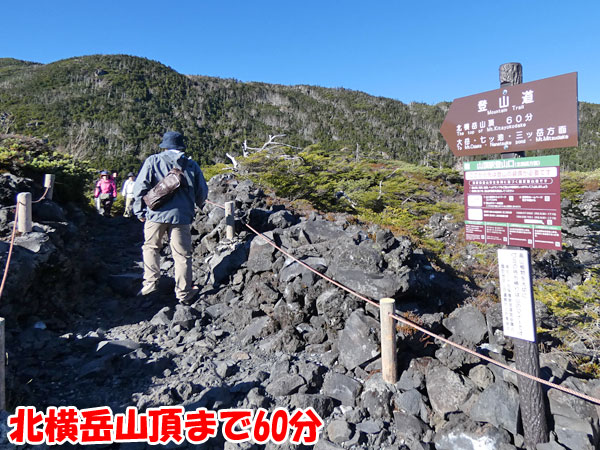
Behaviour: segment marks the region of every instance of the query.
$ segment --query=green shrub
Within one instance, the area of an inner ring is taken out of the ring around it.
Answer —
[[[546,331],[551,335],[561,340],[568,351],[575,347],[578,353],[569,353],[570,358],[575,367],[585,374],[596,377],[600,374],[600,361],[597,354],[597,349],[600,344],[600,328],[598,324],[600,320],[600,277],[594,273],[580,285],[572,287],[563,281],[546,279],[534,281],[534,293],[535,299],[545,304],[551,313],[559,319],[559,324],[556,328]]]
[[[418,166],[400,161],[385,161],[366,159],[356,159],[354,155],[340,151],[328,150],[321,145],[314,145],[294,154],[286,148],[286,157],[282,158],[280,154],[263,152],[254,154],[247,158],[239,158],[243,173],[262,186],[275,191],[278,196],[296,200],[302,199],[309,202],[317,209],[323,212],[344,212],[354,214],[360,221],[374,223],[390,229],[397,234],[404,234],[437,254],[443,250],[443,245],[436,240],[427,238],[423,228],[434,213],[452,214],[456,222],[464,219],[464,209],[462,202],[436,201],[438,197],[445,195],[452,197],[460,196],[462,179],[455,170]]]
[[[96,175],[96,171],[88,161],[77,160],[70,156],[53,150],[41,141],[20,137],[0,138],[0,170],[12,173],[16,175],[31,178],[42,185],[44,174],[55,174],[54,198],[64,202],[73,201],[85,203],[90,183]]]

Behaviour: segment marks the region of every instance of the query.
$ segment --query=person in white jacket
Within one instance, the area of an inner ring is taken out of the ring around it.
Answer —
[[[132,217],[132,209],[133,207],[134,195],[135,175],[130,172],[127,179],[123,184],[122,190],[122,194],[125,199],[125,204],[124,217]]]

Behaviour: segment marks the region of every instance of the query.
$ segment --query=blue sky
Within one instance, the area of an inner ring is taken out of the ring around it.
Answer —
[[[498,67],[505,62],[522,62],[525,82],[578,71],[579,100],[600,104],[600,1],[510,0],[446,1],[332,1],[322,0],[285,1],[209,1],[101,0],[56,1],[8,0],[2,6],[2,25],[0,29],[0,56],[45,63],[76,56],[95,54],[130,54],[158,61],[183,74],[204,75],[290,85],[303,84],[346,88],[409,102],[435,103],[498,88]]]

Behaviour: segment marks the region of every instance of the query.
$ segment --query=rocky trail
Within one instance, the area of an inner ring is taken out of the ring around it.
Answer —
[[[478,287],[437,268],[407,239],[375,227],[366,229],[339,216],[332,222],[315,213],[303,217],[289,211],[249,182],[240,182],[227,175],[211,179],[209,200],[220,204],[234,200],[238,217],[236,239],[225,240],[223,211],[207,204],[192,226],[194,249],[194,279],[203,288],[197,302],[185,307],[174,298],[168,245],[163,251],[161,285],[157,296],[136,297],[141,281],[142,223],[120,217],[107,218],[86,215],[73,206],[39,206],[33,234],[19,238],[13,276],[7,288],[8,303],[1,312],[12,321],[7,326],[9,409],[19,405],[92,407],[109,406],[115,414],[132,405],[141,411],[158,406],[182,405],[188,410],[238,408],[275,410],[312,407],[326,421],[316,449],[523,449],[516,376],[405,328],[398,327],[400,378],[394,386],[381,380],[378,309],[333,286],[280,253],[240,225],[243,219],[312,267],[370,298],[395,297],[398,312],[413,314],[424,327],[513,365],[510,341],[503,338],[499,304],[484,313],[468,302]],[[600,435],[597,407],[554,390],[549,393],[553,442],[537,449],[596,449]],[[540,356],[544,377],[594,396],[600,393],[600,380],[577,378],[562,355],[548,351]],[[199,448],[263,448],[255,443],[231,444],[218,435]],[[113,444],[113,448],[145,448],[144,443]],[[289,444],[269,444],[265,448],[303,448]],[[539,321],[551,320],[541,309]],[[493,336],[496,352],[489,351]],[[0,422],[6,425],[6,412]]]

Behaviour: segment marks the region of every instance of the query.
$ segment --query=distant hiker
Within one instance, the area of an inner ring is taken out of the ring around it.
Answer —
[[[117,197],[117,192],[116,185],[113,179],[110,175],[108,171],[104,170],[100,174],[101,176],[96,185],[94,196],[97,200],[97,207],[100,214],[106,217],[110,217],[110,211],[115,198]]]
[[[123,216],[126,217],[132,217],[132,212],[134,197],[134,193],[135,175],[131,172],[126,176],[128,176],[127,180],[123,183],[122,190],[122,195],[125,199],[125,208]]]
[[[193,284],[192,275],[192,257],[191,224],[193,220],[196,206],[202,207],[209,191],[200,166],[182,152],[186,148],[182,134],[173,131],[165,132],[159,148],[167,149],[158,154],[149,156],[144,163],[135,182],[133,212],[144,224],[144,241],[143,248],[144,274],[143,285],[138,295],[147,295],[157,291],[160,274],[160,254],[164,234],[168,235],[174,261],[175,277],[175,293],[178,300],[183,303],[190,303],[194,301],[199,291]],[[144,195],[165,177],[173,167],[183,170],[185,181],[165,204],[153,210],[147,207],[143,199]]]

